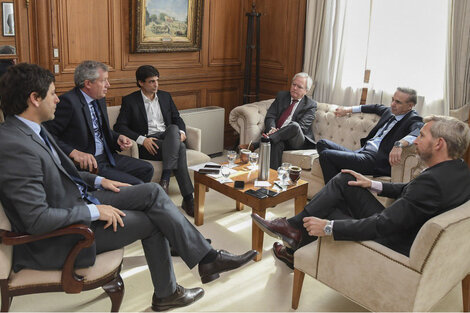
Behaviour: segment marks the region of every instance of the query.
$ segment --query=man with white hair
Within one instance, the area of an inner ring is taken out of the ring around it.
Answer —
[[[276,169],[282,164],[282,154],[284,150],[315,148],[315,141],[311,126],[314,119],[317,105],[315,101],[310,98],[306,95],[312,86],[314,80],[306,73],[302,72],[294,75],[291,85],[290,91],[281,91],[277,94],[276,98],[269,108],[265,118],[265,129],[262,136],[270,139],[271,145],[270,167]],[[259,144],[257,143],[254,148]]]

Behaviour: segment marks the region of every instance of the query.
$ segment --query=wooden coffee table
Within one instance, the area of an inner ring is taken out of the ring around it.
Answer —
[[[307,201],[307,191],[308,183],[300,179],[295,186],[289,186],[287,190],[279,193],[277,196],[260,199],[244,193],[247,189],[259,189],[259,187],[254,187],[254,182],[258,176],[258,170],[249,171],[246,164],[241,164],[233,169],[239,171],[229,177],[233,180],[241,180],[245,182],[245,189],[239,190],[234,188],[234,183],[221,184],[215,178],[194,171],[195,202],[195,224],[198,226],[203,225],[204,219],[204,213],[205,193],[207,188],[211,188],[236,201],[236,209],[240,211],[246,205],[252,208],[252,212],[257,214],[264,218],[267,208],[274,207],[278,204],[294,198],[295,200],[295,214],[301,213]],[[255,257],[255,261],[259,261],[262,257],[263,239],[264,232],[252,221],[252,249],[258,250],[259,254]],[[277,178],[277,171],[270,169],[270,177],[269,181],[272,185]]]

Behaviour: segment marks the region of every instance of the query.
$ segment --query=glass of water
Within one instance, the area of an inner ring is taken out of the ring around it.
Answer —
[[[254,152],[253,152],[249,154],[249,159],[250,167],[251,169],[255,169],[257,168],[257,164],[259,157],[258,153]]]
[[[229,164],[230,167],[233,167],[234,165],[235,160],[237,156],[237,155],[236,151],[230,150],[227,153],[227,157]]]
[[[221,175],[223,176],[225,182],[229,177],[230,175],[230,168],[228,166],[224,165],[223,165],[220,170]]]
[[[282,185],[287,185],[287,178],[291,164],[286,162],[284,162],[278,169],[278,177],[281,182]]]

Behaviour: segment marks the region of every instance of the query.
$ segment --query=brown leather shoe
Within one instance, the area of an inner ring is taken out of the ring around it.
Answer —
[[[198,269],[201,280],[203,284],[208,283],[220,277],[220,273],[232,270],[240,267],[247,263],[255,257],[259,253],[255,250],[251,250],[241,255],[234,255],[224,250],[217,250],[217,256],[214,262],[203,264],[199,263]]]
[[[185,200],[183,199],[181,207],[189,216],[194,217],[194,200],[193,198],[190,200]]]
[[[179,307],[183,307],[188,305],[196,301],[201,298],[204,294],[204,290],[201,288],[186,289],[178,284],[175,291],[172,295],[164,298],[157,298],[155,294],[153,295],[152,302],[152,310],[157,311],[163,311]]]
[[[292,254],[288,253],[285,246],[278,242],[273,243],[273,251],[276,258],[285,263],[289,268],[294,269],[294,259]]]
[[[159,183],[167,195],[169,194],[169,180],[161,180]]]
[[[279,218],[269,221],[264,219],[257,214],[253,213],[251,216],[253,220],[264,232],[273,237],[283,240],[287,247],[296,250],[301,240],[301,231],[295,228],[288,223],[285,217],[283,218]]]

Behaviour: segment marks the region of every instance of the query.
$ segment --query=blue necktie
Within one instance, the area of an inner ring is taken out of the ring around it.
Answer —
[[[100,201],[92,195],[87,192],[88,187],[86,183],[77,175],[74,175],[74,173],[69,173],[71,172],[67,170],[65,166],[64,168],[72,179],[73,179],[79,190],[83,199],[85,199],[92,203],[96,205],[100,204]],[[45,133],[43,128],[41,126],[40,135],[46,144],[46,145],[52,152],[52,145],[46,133]]]
[[[383,134],[387,129],[391,123],[395,120],[395,116],[393,114],[388,120],[383,128],[381,129],[380,133],[375,136],[377,137],[381,137]]]
[[[98,122],[99,128],[99,135],[102,141],[105,152],[108,158],[109,162],[112,166],[116,166],[115,160],[109,147],[107,144],[106,139],[104,136],[103,131],[103,127],[102,125],[100,112],[98,108],[98,104],[96,100],[94,100],[91,102],[94,109],[95,116]]]

